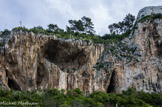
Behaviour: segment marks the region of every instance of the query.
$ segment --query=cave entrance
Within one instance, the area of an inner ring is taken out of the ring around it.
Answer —
[[[12,79],[10,78],[8,78],[8,84],[9,88],[16,90],[21,90],[20,86]]]
[[[44,86],[45,82],[49,81],[48,80],[48,75],[47,77],[48,73],[47,74],[46,70],[43,64],[41,63],[40,63],[37,69],[37,78],[36,82],[37,84],[37,88],[38,88],[43,84]]]
[[[8,77],[8,84],[9,88],[16,90],[21,90],[20,86],[19,86],[15,80],[10,77],[9,78],[8,70],[6,70],[6,77]]]
[[[157,44],[157,45],[158,50],[157,48],[158,56],[162,56],[162,42],[159,44]]]
[[[113,71],[111,76],[110,83],[107,89],[107,93],[110,93],[115,92],[115,71]]]
[[[55,64],[63,71],[73,71],[71,70],[75,71],[75,70],[80,68],[82,66],[88,62],[88,56],[86,51],[85,53],[85,50],[81,48],[77,48],[79,47],[75,45],[70,44],[72,43],[66,42],[65,42],[57,40],[50,40],[46,43],[45,48],[44,55],[45,59],[46,59]]]

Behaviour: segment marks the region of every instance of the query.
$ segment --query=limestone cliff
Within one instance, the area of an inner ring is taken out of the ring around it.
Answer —
[[[2,50],[0,54],[0,65],[1,69],[0,70],[3,75],[3,81],[7,87],[12,88],[18,90],[31,90],[40,89],[55,88],[69,90],[67,89],[72,89],[78,87],[88,93],[98,89],[95,86],[96,82],[101,82],[95,79],[97,72],[93,68],[93,66],[97,61],[104,48],[103,45],[94,45],[90,42],[84,42],[80,40],[75,40],[71,39],[65,40],[57,38],[54,36],[36,35],[32,33],[18,32],[11,32],[10,38],[8,42]]]
[[[98,63],[99,69],[99,70],[103,70],[109,72],[109,74],[111,74],[110,78],[110,83],[108,86],[108,92],[113,92],[120,93],[123,91],[121,90],[126,90],[130,87],[135,87],[138,91],[153,92],[157,92],[161,93],[162,91],[162,19],[158,19],[150,20],[146,20],[142,22],[136,24],[135,28],[131,34],[132,34],[129,38],[125,38],[125,39],[118,43],[111,44],[109,43],[105,46],[105,50],[100,59]],[[156,10],[158,8],[156,7],[147,7],[141,10],[145,13],[144,9],[148,10],[151,8],[152,10]],[[139,12],[138,17],[140,20],[139,16],[141,15]],[[154,11],[155,14],[156,12],[157,11]],[[100,65],[104,65],[103,67]],[[151,12],[150,14],[147,15],[151,15]]]
[[[135,87],[138,91],[153,92],[162,92],[162,21],[161,19],[157,19],[153,21],[155,22],[146,22],[140,23],[136,26],[139,28],[135,29],[135,30],[132,38],[127,38],[122,41],[119,43],[111,44],[107,44],[107,45],[98,65],[99,66],[104,63],[105,67],[100,67],[100,69],[104,70],[112,74],[110,84],[108,88],[109,93],[110,92],[114,92],[119,93],[123,91],[121,90],[126,90],[130,87]]]
[[[143,22],[138,23],[135,28],[131,36],[117,43],[108,43],[104,46],[100,44],[94,44],[91,42],[87,42],[80,40],[68,39],[66,40],[58,38],[54,36],[38,35],[31,33],[21,32],[12,32],[6,42],[5,46],[1,47],[0,54],[0,80],[6,88],[10,89],[11,88],[17,90],[31,90],[53,88],[64,89],[66,90],[75,88],[79,88],[84,91],[85,95],[94,91],[98,90],[108,92],[113,92],[120,93],[124,90],[126,90],[130,87],[135,87],[138,91],[142,90],[146,92],[162,92],[162,19],[156,19],[152,21],[147,20]],[[142,18],[139,12],[138,19]],[[142,12],[150,14],[144,11]]]

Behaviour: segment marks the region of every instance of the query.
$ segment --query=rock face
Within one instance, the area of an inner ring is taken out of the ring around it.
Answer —
[[[96,72],[93,68],[94,65],[97,61],[104,48],[104,45],[93,45],[90,41],[89,43],[78,40],[74,40],[70,39],[66,40],[59,39],[53,36],[35,35],[32,33],[16,32],[12,32],[9,40],[5,47],[1,49],[0,60],[1,74],[3,74],[3,82],[7,87],[12,88],[18,90],[31,90],[40,89],[55,88],[69,90],[67,89],[72,89],[78,87],[83,90],[87,93],[91,92],[97,89],[94,84],[97,84],[98,80],[95,80]]]
[[[4,47],[1,47],[0,54],[0,84],[9,89],[11,88],[17,90],[32,90],[52,88],[65,89],[65,91],[69,89],[79,88],[84,91],[85,95],[94,91],[101,90],[99,91],[120,93],[124,90],[126,90],[130,87],[135,87],[138,91],[153,92],[162,92],[162,19],[156,19],[153,21],[145,21],[136,25],[136,29],[134,30],[131,38],[126,38],[120,42],[116,43],[108,43],[104,46],[100,44],[94,44],[90,42],[84,42],[80,40],[75,40],[71,39],[65,40],[57,38],[54,36],[36,35],[32,33],[18,32],[12,32],[9,38],[4,40],[7,42]],[[139,12],[139,16],[141,17]]]
[[[110,83],[108,87],[108,92],[113,92],[120,93],[123,91],[121,90],[126,90],[130,87],[135,87],[138,91],[153,92],[162,92],[162,19],[157,19],[152,22],[148,22],[138,23],[137,25],[137,29],[135,29],[133,36],[131,39],[125,38],[127,39],[125,39],[119,43],[111,44],[107,44],[107,46],[105,46],[105,50],[102,56],[99,61],[99,66],[104,63],[105,67],[100,67],[99,70],[104,70],[112,74],[110,77]]]
[[[162,6],[148,6],[150,7],[146,7],[140,10],[138,14],[137,19],[138,20],[148,15],[157,14],[162,14]]]

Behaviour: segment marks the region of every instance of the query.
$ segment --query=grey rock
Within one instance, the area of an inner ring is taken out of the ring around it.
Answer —
[[[148,15],[157,14],[159,13],[162,14],[162,6],[149,6],[147,7],[146,7],[140,10],[138,14],[137,19],[138,20]]]

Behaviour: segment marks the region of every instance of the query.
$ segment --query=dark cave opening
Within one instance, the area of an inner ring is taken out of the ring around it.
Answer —
[[[17,82],[10,77],[9,76],[8,70],[6,70],[6,77],[8,77],[8,84],[9,88],[16,90],[21,90],[20,86],[17,84]]]
[[[157,47],[158,49],[157,50],[158,56],[162,56],[162,41],[159,45],[157,42]]]
[[[50,40],[46,45],[44,55],[44,57],[50,61],[56,63],[54,62],[58,62],[56,61],[57,57],[55,56],[59,56],[57,54],[59,53],[56,51],[59,51],[59,46],[58,48],[59,42],[59,41]]]
[[[38,68],[37,69],[37,81],[36,79],[37,87],[39,87],[40,86],[42,82],[46,82],[47,80],[47,76],[45,75],[49,73],[46,73],[46,70],[43,64],[39,64]]]
[[[71,70],[75,70],[84,65],[88,60],[87,54],[84,49],[79,48],[75,45],[72,45],[71,43],[59,41],[60,40],[49,40],[45,46],[44,57],[51,62],[55,64],[62,70],[64,70],[66,67],[66,70],[71,71]]]
[[[115,92],[115,71],[113,71],[111,76],[110,83],[107,89],[107,93],[110,93]]]
[[[17,83],[12,79],[8,78],[8,84],[9,88],[16,90],[21,90],[21,89]]]

